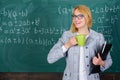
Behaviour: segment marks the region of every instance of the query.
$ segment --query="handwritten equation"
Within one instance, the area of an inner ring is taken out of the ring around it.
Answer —
[[[37,34],[44,35],[58,35],[63,33],[66,29],[61,27],[60,29],[53,27],[46,28],[44,27],[38,26],[40,27],[32,27],[34,28],[30,27],[19,27],[21,28],[17,27],[11,27],[13,28],[9,27],[11,28],[6,28],[0,27],[0,33],[9,34],[15,35],[13,34],[18,35],[24,35],[34,33],[32,34],[36,34],[39,35]]]
[[[17,20],[18,19],[6,21],[4,21],[6,20],[2,21],[2,24],[1,22],[2,26],[6,26],[11,27],[15,26],[16,27],[27,26],[36,25],[34,26],[39,26],[40,22],[40,18],[39,17],[32,20],[27,19],[25,20],[19,20],[21,19]]]
[[[112,27],[110,26],[97,26],[97,31],[103,34],[107,42],[109,43],[113,41],[112,32]]]
[[[20,16],[23,17],[27,17],[28,15],[28,10],[27,9],[19,11],[13,10],[15,9],[9,9],[3,8],[0,10],[0,14],[5,17],[12,19],[13,17],[15,19]]]
[[[98,16],[99,17],[94,18],[93,17],[93,22],[94,24],[97,23],[95,24],[99,23],[103,24],[104,23],[114,24],[117,20],[118,22],[118,14],[112,15],[110,14],[116,13],[120,11],[120,6],[119,5],[109,6],[105,4],[104,6],[100,7],[91,8],[92,15],[93,14],[94,14]],[[58,9],[58,13],[61,15],[67,15],[71,13],[72,13],[72,11],[73,7],[71,6],[70,8],[66,7],[59,6]],[[92,16],[94,17],[94,15]]]
[[[39,37],[35,39],[28,37],[3,37],[5,38],[0,38],[0,44],[11,44],[24,45],[24,44],[27,45],[36,45],[45,46],[49,46],[55,44],[56,40],[52,37],[50,39],[46,38]]]

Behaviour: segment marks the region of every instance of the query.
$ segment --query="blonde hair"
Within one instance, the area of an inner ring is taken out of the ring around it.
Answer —
[[[75,10],[77,10],[84,15],[84,17],[88,27],[88,30],[92,25],[92,15],[90,9],[86,6],[82,5],[78,5],[80,6],[77,6],[73,9],[72,14],[74,14]],[[72,20],[71,29],[70,27],[71,32],[76,32],[77,30],[77,29],[74,24]]]

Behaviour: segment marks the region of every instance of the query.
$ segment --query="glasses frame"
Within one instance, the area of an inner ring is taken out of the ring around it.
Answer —
[[[72,18],[74,21],[76,18],[79,19],[83,19],[84,15],[82,14],[74,15],[73,13]]]

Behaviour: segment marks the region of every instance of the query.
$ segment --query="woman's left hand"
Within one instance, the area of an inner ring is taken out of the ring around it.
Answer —
[[[103,66],[105,65],[105,61],[102,60],[100,54],[98,52],[98,57],[95,56],[95,58],[94,56],[92,61],[94,65],[98,65]]]

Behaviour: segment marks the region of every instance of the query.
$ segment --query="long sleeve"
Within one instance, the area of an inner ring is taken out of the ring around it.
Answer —
[[[105,61],[105,65],[104,66],[100,66],[101,71],[103,71],[109,68],[112,64],[112,59],[110,53],[111,52],[109,52]],[[100,43],[101,47],[104,42],[104,38],[102,34],[100,36]]]
[[[71,32],[67,31],[65,32],[64,32],[62,36],[58,41],[52,48],[49,53],[47,57],[48,63],[53,63],[62,58],[66,55],[66,51],[63,50],[63,45],[68,41],[70,34],[69,33]]]

